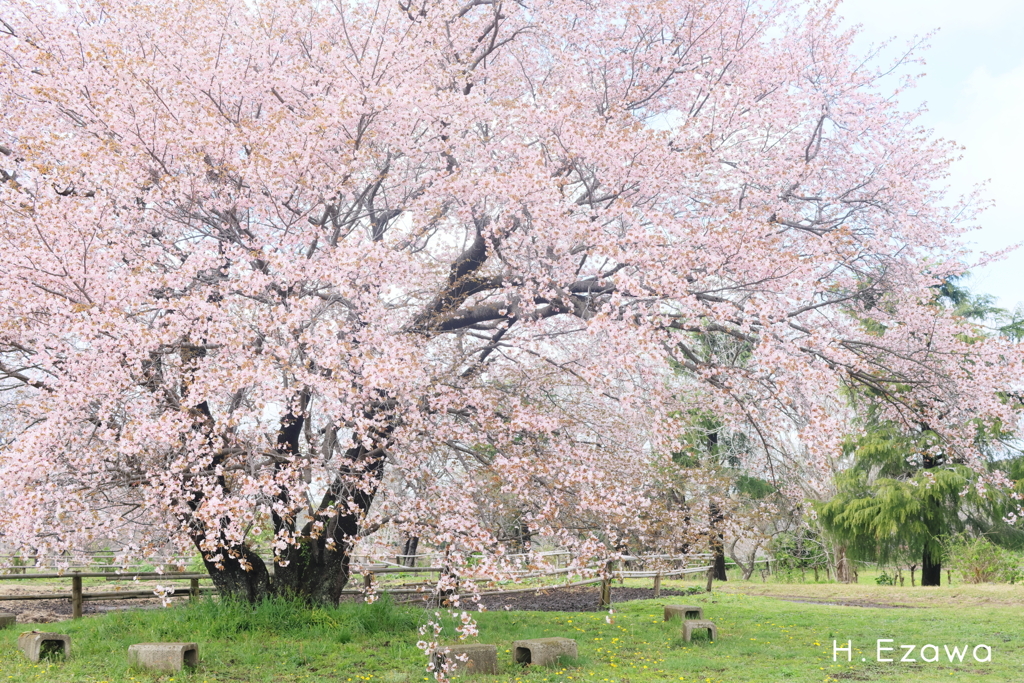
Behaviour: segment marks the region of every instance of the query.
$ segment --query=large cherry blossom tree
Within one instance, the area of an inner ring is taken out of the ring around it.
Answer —
[[[933,285],[966,269],[958,237],[974,218],[969,204],[946,200],[939,188],[955,148],[931,138],[880,84],[883,70],[850,56],[851,34],[838,26],[831,5],[719,0],[334,0],[203,0],[39,2],[0,0],[0,386],[4,391],[0,531],[7,546],[75,554],[104,539],[127,539],[123,556],[145,556],[168,544],[199,549],[219,589],[252,601],[274,592],[334,603],[348,580],[353,544],[386,525],[446,547],[452,563],[481,550],[498,571],[504,539],[492,520],[505,515],[593,556],[628,534],[648,538],[675,513],[658,492],[685,414],[695,406],[750,434],[749,467],[769,478],[776,467],[826,472],[844,431],[841,387],[855,385],[908,432],[928,426],[963,463],[980,457],[973,443],[977,420],[1014,421],[1005,390],[1021,369],[1015,348],[977,335],[934,304]],[[274,575],[254,545],[273,547]]]

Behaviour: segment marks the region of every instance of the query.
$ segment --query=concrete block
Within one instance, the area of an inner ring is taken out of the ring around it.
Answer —
[[[677,618],[684,620],[691,619],[703,619],[703,610],[701,606],[687,605],[666,605],[664,608],[664,620],[667,621]]]
[[[172,642],[168,643],[141,643],[131,645],[128,650],[129,666],[153,671],[172,672],[180,671],[185,667],[194,668],[198,666],[198,647],[196,643],[188,642]]]
[[[707,629],[709,640],[713,641],[717,641],[717,628],[713,622],[706,620],[686,620],[683,626],[683,637],[686,642],[690,642],[694,631]]]
[[[575,640],[561,637],[544,638],[515,641],[513,645],[513,659],[515,663],[535,665],[556,665],[559,657],[577,658],[577,645]]]
[[[41,659],[53,656],[61,656],[65,659],[70,657],[71,639],[69,635],[35,631],[21,633],[18,639],[18,646],[30,661],[37,664]]]
[[[16,615],[12,613],[0,612],[0,629],[3,629],[12,626],[16,623]]]
[[[464,644],[450,647],[450,652],[446,655],[435,655],[435,667],[438,667],[446,660],[454,665],[454,674],[459,675],[476,673],[483,674],[498,674],[497,655],[497,647],[493,644]],[[461,661],[462,654],[467,657],[466,661]]]

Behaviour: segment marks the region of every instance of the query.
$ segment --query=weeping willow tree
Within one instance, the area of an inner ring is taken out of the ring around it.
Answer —
[[[845,543],[851,559],[887,563],[906,560],[913,565],[920,562],[922,586],[940,586],[942,563],[942,538],[955,533],[985,534],[1004,544],[1020,544],[1024,532],[1004,520],[1014,505],[1006,493],[978,485],[980,473],[941,454],[937,436],[927,428],[914,435],[901,434],[893,425],[874,426],[867,434],[847,443],[854,465],[836,476],[837,495],[830,500],[816,505],[819,520],[828,532]],[[1024,474],[1024,468],[1002,461],[991,465],[1012,474]]]

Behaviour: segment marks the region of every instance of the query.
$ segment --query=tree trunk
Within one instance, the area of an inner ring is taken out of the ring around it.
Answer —
[[[837,580],[847,584],[855,582],[855,574],[851,562],[847,556],[845,545],[840,544],[835,546],[835,571]]]
[[[328,545],[329,534],[336,534],[342,539],[354,537],[358,531],[358,522],[353,514],[337,515],[325,523],[326,532],[314,538],[311,533],[313,522],[307,523],[298,536],[298,545],[287,548],[278,559],[274,577],[271,579],[267,566],[259,555],[246,545],[220,549],[213,553],[203,553],[204,564],[221,596],[249,603],[256,603],[273,595],[298,598],[311,604],[337,605],[350,577],[349,562],[353,544],[347,540],[332,539],[332,543]],[[200,536],[194,538],[198,547],[202,540]]]
[[[720,540],[715,546],[714,567],[714,578],[719,581],[727,581],[725,557]]]
[[[323,523],[322,532],[313,534],[314,520],[309,521],[298,535],[298,546],[290,546],[283,554],[284,562],[278,562],[273,589],[275,594],[296,596],[312,604],[337,605],[350,576],[350,559],[355,539],[359,534],[362,517],[372,504],[382,474],[384,457],[380,447],[369,449],[362,446],[354,446],[344,455],[348,462],[361,465],[360,470],[345,468],[324,496],[314,519]],[[344,493],[349,504],[336,507]],[[275,525],[288,524],[288,520],[278,520],[275,514]],[[360,483],[355,484],[351,481],[357,477]]]
[[[199,551],[208,572],[221,597],[252,603],[260,601],[269,596],[272,590],[269,572],[263,560],[246,544],[237,545],[229,544],[222,534],[217,534],[219,542],[213,551],[203,549],[210,547],[209,530],[205,523],[193,516],[204,502],[205,495],[200,487],[187,494],[187,504],[191,514],[181,518],[187,525],[191,539]],[[215,423],[207,401],[201,401],[188,411],[193,420],[192,430],[203,434],[207,447],[215,454],[208,469],[214,470],[223,464],[223,455],[217,455],[216,441],[213,435]],[[198,361],[206,355],[205,347],[184,344],[179,352],[185,373],[181,383],[182,397],[187,397],[191,384],[190,372]],[[215,475],[213,484],[225,491],[229,488],[223,475]]]
[[[311,604],[338,605],[342,592],[350,578],[350,555],[353,544],[343,541],[336,541],[333,548],[326,547],[324,535],[313,539],[309,534],[311,523],[304,528],[297,547],[292,545],[281,555],[284,562],[278,561],[273,586],[275,595],[298,598]]]
[[[736,548],[739,539],[734,539],[728,546],[728,555],[741,570],[742,574],[742,578],[745,582],[749,580],[756,566],[756,555],[760,542],[756,542],[750,555],[749,565],[745,564],[738,556],[736,552]]]
[[[514,541],[516,549],[521,553],[529,553],[532,542],[532,533],[528,524],[523,520],[517,521],[514,533],[515,539]]]
[[[318,506],[308,508],[310,519],[301,530],[297,529],[295,515],[280,516],[276,510],[271,511],[275,531],[286,533],[297,541],[276,558],[277,565],[272,581],[265,563],[247,546],[233,546],[203,553],[204,563],[220,594],[253,604],[272,595],[297,598],[311,604],[337,605],[350,577],[350,557],[364,516],[371,506],[383,473],[386,445],[393,429],[393,421],[387,420],[382,426],[369,432],[367,446],[357,440],[342,456],[342,462],[350,464],[342,467]],[[297,454],[309,392],[302,391],[296,398],[296,403],[282,419],[278,434],[277,450],[283,454]],[[212,418],[204,401],[195,410],[198,425],[212,431]],[[193,519],[192,539],[201,550],[207,530]],[[380,417],[390,406],[386,401],[366,407],[366,418]],[[275,497],[287,509],[297,507],[282,493]],[[202,502],[202,494],[197,492],[190,503],[193,510]],[[223,477],[218,477],[218,484],[227,489]]]
[[[408,567],[415,567],[418,544],[419,539],[418,536],[413,536],[408,538],[403,551],[403,556],[401,564]]]
[[[272,587],[268,568],[261,558],[246,545],[238,547],[219,550],[222,559],[219,563],[215,560],[217,554],[212,555],[210,560],[203,553],[203,562],[222,599],[231,599],[248,603],[254,603],[264,600],[272,594]],[[242,565],[243,560],[249,569]]]
[[[934,540],[935,524],[929,523],[929,519],[934,520],[941,518],[937,511],[938,503],[932,499],[926,504],[925,521],[933,537],[925,542],[922,554],[921,581],[921,586],[941,586],[941,560],[940,550]],[[926,454],[921,455],[924,470],[936,468],[941,463],[942,458]]]
[[[713,556],[713,565],[714,579],[720,581],[727,581],[724,545],[724,537],[721,533],[717,531],[718,525],[722,522],[724,518],[717,504],[713,502],[709,506],[710,519],[712,532],[711,545]]]
[[[932,544],[926,544],[922,555],[921,586],[941,586],[941,562],[937,554],[933,552]]]

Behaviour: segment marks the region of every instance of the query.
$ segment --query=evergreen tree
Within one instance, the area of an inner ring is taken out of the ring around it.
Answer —
[[[981,484],[980,473],[947,455],[937,434],[925,424],[918,424],[918,431],[910,433],[894,424],[877,420],[869,390],[866,396],[851,394],[853,400],[866,406],[865,434],[848,442],[846,453],[854,458],[852,467],[836,476],[837,495],[816,507],[822,526],[845,544],[852,559],[884,563],[907,559],[913,564],[920,560],[923,586],[941,585],[942,537],[958,533],[986,534],[1005,546],[1024,544],[1024,531],[1004,521],[1016,508],[1011,496]],[[992,296],[974,294],[960,284],[961,277],[950,277],[937,287],[936,305],[952,309],[957,315],[981,324],[980,335],[986,327],[992,333],[1017,341],[1024,338],[1024,317],[1019,310],[1012,314],[995,306]],[[1024,457],[1005,458],[1008,435],[1001,424],[977,422],[976,446],[990,453],[990,470],[999,470],[1016,483],[1015,491],[1024,491]],[[1004,400],[1019,403],[1020,397],[1005,395]]]
[[[1018,545],[1024,540],[1024,532],[1003,520],[1013,509],[1013,499],[979,483],[979,473],[962,464],[950,461],[938,450],[935,434],[926,429],[913,436],[902,434],[891,425],[878,425],[863,436],[850,442],[849,450],[854,459],[854,466],[836,476],[837,494],[831,500],[817,505],[818,518],[826,530],[846,544],[849,555],[856,560],[885,563],[908,559],[914,564],[921,562],[923,586],[940,586],[942,556],[941,537],[957,533],[986,534],[1001,544]],[[1024,491],[1024,457],[993,463],[993,469],[1000,469],[1016,482],[1016,490]]]

